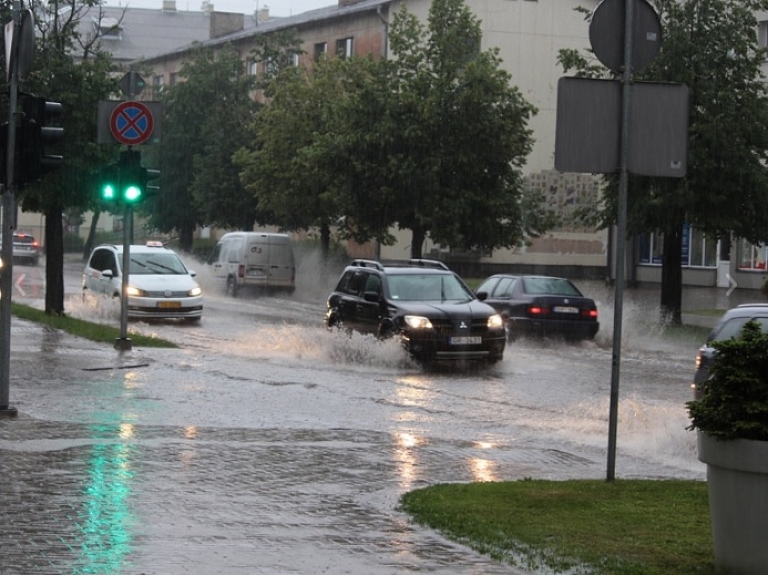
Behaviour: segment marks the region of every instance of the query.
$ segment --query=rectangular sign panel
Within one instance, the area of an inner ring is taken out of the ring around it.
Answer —
[[[555,167],[558,171],[584,173],[614,173],[620,169],[622,86],[619,81],[576,78],[560,78],[558,85]],[[627,171],[632,174],[659,177],[684,177],[687,169],[688,119],[688,88],[682,84],[634,83],[631,88],[628,127]]]

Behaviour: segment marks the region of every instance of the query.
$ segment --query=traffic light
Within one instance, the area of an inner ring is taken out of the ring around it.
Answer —
[[[121,153],[120,171],[121,179],[121,198],[124,203],[128,205],[137,204],[143,200],[145,185],[145,169],[140,166],[141,156],[140,152],[133,150],[126,150]]]
[[[114,202],[118,200],[118,195],[120,183],[119,178],[119,166],[116,164],[112,164],[101,168],[99,185],[100,189],[100,197],[105,201],[110,202]]]
[[[151,169],[145,168],[144,172],[145,192],[147,196],[156,196],[160,189],[159,184],[149,184],[154,181],[160,178],[161,174],[160,170],[155,169]]]
[[[36,181],[46,174],[60,168],[63,162],[63,156],[47,153],[46,147],[59,143],[64,138],[64,128],[48,125],[50,121],[62,115],[63,108],[61,103],[48,100],[44,97],[24,95],[22,99],[22,108],[23,114],[19,130],[19,135],[17,149],[19,156],[18,183],[26,183]]]

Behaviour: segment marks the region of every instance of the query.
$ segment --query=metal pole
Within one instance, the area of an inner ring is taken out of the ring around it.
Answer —
[[[13,246],[13,229],[15,225],[16,204],[14,194],[14,180],[16,125],[16,113],[19,81],[18,64],[18,54],[11,54],[9,59],[10,67],[8,136],[6,146],[6,186],[3,193],[2,236],[2,249],[0,253],[3,265],[0,281],[0,416],[17,416],[17,410],[9,405],[10,401],[10,340],[13,264],[12,260]],[[13,32],[13,46],[18,46],[21,16],[21,1],[15,0],[12,6]]]
[[[616,250],[616,274],[612,363],[607,471],[607,481],[613,481],[615,477],[616,443],[618,422],[620,365],[622,333],[623,299],[625,276],[628,176],[627,166],[628,162],[629,116],[631,101],[632,60],[634,17],[633,11],[635,0],[625,0],[625,25],[624,68],[622,78],[622,105],[620,155],[620,179],[618,201]]]
[[[133,211],[131,205],[127,204],[124,206],[123,237],[122,272],[121,281],[121,308],[120,337],[115,343],[115,348],[121,351],[128,351],[132,349],[132,342],[127,336],[127,302],[128,298],[127,291],[129,282],[130,260],[130,239],[132,236]],[[122,178],[123,166],[121,165],[121,190],[123,185]]]

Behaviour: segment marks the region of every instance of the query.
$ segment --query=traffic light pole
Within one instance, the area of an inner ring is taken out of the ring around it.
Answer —
[[[131,340],[127,335],[127,312],[128,296],[127,292],[129,283],[130,259],[130,246],[133,236],[133,206],[127,202],[124,206],[123,217],[123,244],[122,265],[121,288],[121,307],[120,338],[115,341],[115,349],[122,351],[129,351],[133,348]],[[121,160],[120,179],[120,187],[122,187],[124,175],[126,171],[125,161]]]
[[[0,416],[11,417],[17,416],[17,410],[9,405],[10,399],[10,341],[13,264],[12,260],[13,240],[13,229],[15,225],[16,205],[14,192],[15,184],[14,175],[16,139],[16,110],[18,103],[19,77],[17,54],[11,54],[11,57],[6,59],[10,64],[8,137],[6,147],[6,179],[3,192],[2,235],[2,248],[0,252],[3,266],[0,275]],[[21,2],[17,0],[12,4],[13,38],[12,45],[18,45],[21,25]]]

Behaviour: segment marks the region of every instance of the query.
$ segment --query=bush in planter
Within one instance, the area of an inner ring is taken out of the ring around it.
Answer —
[[[763,333],[756,322],[750,321],[743,328],[740,338],[713,342],[713,346],[717,351],[710,367],[710,376],[704,387],[701,398],[687,403],[692,425],[688,428],[698,430],[720,439],[746,439],[768,441],[768,334]]]
[[[750,321],[743,327],[740,337],[712,343],[715,353],[710,368],[710,377],[704,386],[701,398],[687,403],[692,423],[689,429],[698,430],[697,441],[698,457],[707,467],[707,478],[715,560],[717,570],[742,575],[765,575],[768,562],[768,548],[765,544],[765,534],[768,530],[768,337],[756,322]]]

